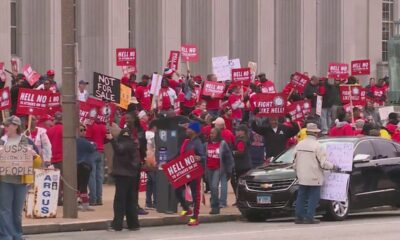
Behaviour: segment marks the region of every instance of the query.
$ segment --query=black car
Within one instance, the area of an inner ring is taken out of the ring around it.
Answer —
[[[381,138],[368,137],[354,138],[332,138],[320,139],[319,142],[323,145],[336,142],[350,142],[354,144],[353,170],[350,174],[350,180],[347,202],[340,202],[321,200],[318,208],[318,212],[322,213],[327,219],[340,221],[345,219],[349,213],[351,211],[380,206],[400,206],[400,145],[392,141]],[[294,158],[294,146],[273,160],[270,165],[258,168],[250,171],[239,179],[238,190],[238,198],[237,205],[242,215],[250,221],[264,221],[274,213],[282,212],[293,213],[298,186],[295,172],[292,167]]]

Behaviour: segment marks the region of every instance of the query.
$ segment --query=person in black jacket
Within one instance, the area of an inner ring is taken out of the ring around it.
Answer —
[[[288,139],[296,135],[300,131],[299,126],[297,123],[290,121],[293,125],[290,127],[278,123],[278,119],[275,117],[271,117],[273,118],[269,118],[269,125],[265,126],[258,126],[256,122],[257,121],[253,121],[252,126],[251,125],[253,131],[263,136],[265,141],[266,154],[267,158],[275,157],[286,149]]]
[[[126,123],[127,127],[121,131],[117,139],[113,139],[112,134],[107,134],[107,139],[111,142],[114,151],[113,164],[113,169],[111,174],[114,178],[116,188],[113,207],[114,209],[114,218],[112,222],[110,230],[113,231],[121,231],[123,227],[123,219],[126,214],[128,229],[134,231],[140,228],[138,217],[138,199],[139,177],[141,164],[140,163],[140,156],[138,140],[134,138],[138,138],[133,135],[135,124],[135,112],[129,112],[126,116]]]

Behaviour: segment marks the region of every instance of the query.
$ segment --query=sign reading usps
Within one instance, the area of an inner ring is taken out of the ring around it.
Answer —
[[[33,211],[33,216],[36,218],[55,218],[57,211],[58,195],[60,179],[60,170],[52,170],[48,169],[44,170],[40,169],[35,169],[35,185],[34,183],[35,197],[36,197],[34,206]]]

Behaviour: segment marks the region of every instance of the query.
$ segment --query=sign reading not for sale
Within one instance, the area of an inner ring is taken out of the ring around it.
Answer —
[[[195,160],[195,155],[193,151],[188,152],[183,154],[179,156],[175,159],[169,162],[162,165],[163,170],[173,187],[177,188],[195,179],[199,178],[203,175],[204,171],[200,163]]]
[[[259,109],[258,110],[257,116],[268,117],[275,117],[284,116],[286,112],[286,95],[284,94],[269,94],[259,93],[255,95],[254,100],[254,105],[255,109]]]
[[[116,62],[117,66],[136,66],[136,49],[134,48],[117,48],[116,51]]]
[[[106,75],[95,72],[94,71],[93,88],[93,92],[95,97],[100,99],[104,101],[107,101],[116,103],[120,103],[120,80]]]
[[[0,175],[4,176],[5,175],[17,176],[26,175],[33,175],[33,155],[31,146],[15,145],[5,145],[0,147]]]
[[[18,114],[27,115],[43,115],[47,113],[47,108],[49,97],[49,91],[37,90],[22,88],[20,88],[18,93],[17,112]]]

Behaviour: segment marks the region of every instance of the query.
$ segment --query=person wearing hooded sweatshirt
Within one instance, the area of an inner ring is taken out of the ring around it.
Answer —
[[[398,130],[399,118],[398,114],[393,112],[389,114],[388,118],[388,122],[386,126],[386,130],[388,131],[391,136],[392,140],[397,141],[395,142],[400,142],[400,131]]]
[[[188,226],[195,226],[199,225],[199,220],[198,218],[200,209],[201,189],[201,177],[197,178],[186,184],[190,187],[193,199],[194,205],[192,211],[188,205],[184,196],[184,193],[186,189],[185,185],[178,188],[175,191],[176,196],[183,209],[180,215],[183,217],[193,214],[188,223]],[[199,161],[203,167],[207,157],[205,147],[198,136],[201,131],[201,125],[197,122],[190,122],[186,131],[187,139],[183,143],[180,150],[180,155],[190,151],[194,151],[195,157],[195,161]]]
[[[351,125],[347,120],[347,115],[344,109],[343,108],[339,108],[337,114],[338,120],[335,125],[335,126],[332,127],[329,132],[329,136],[333,137],[348,136],[353,136],[355,135],[355,131],[353,129]]]
[[[210,185],[211,195],[211,210],[210,214],[220,214],[220,206],[219,187],[222,178],[229,179],[231,175],[233,168],[234,162],[233,158],[232,153],[228,145],[222,138],[221,134],[221,130],[217,128],[212,128],[210,135],[210,139],[206,145],[207,158],[206,165],[206,174],[208,181]]]

